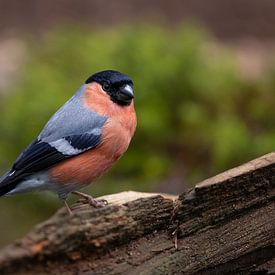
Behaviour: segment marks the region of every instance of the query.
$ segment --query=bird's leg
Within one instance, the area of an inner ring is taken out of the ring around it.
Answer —
[[[68,204],[65,198],[64,203],[65,207],[69,215],[72,215],[73,213]]]
[[[106,206],[108,204],[107,200],[97,200],[90,195],[80,192],[76,191],[72,191],[71,193],[76,195],[82,198],[84,198],[84,199],[83,203],[87,203],[92,206],[96,208],[98,208]]]

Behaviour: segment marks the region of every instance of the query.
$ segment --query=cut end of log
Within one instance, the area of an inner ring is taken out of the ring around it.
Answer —
[[[201,188],[216,184],[222,183],[232,179],[236,177],[251,173],[256,170],[272,165],[275,165],[275,152],[272,152],[249,162],[247,163],[234,168],[226,171],[215,176],[205,180],[199,183],[194,187],[197,188]]]

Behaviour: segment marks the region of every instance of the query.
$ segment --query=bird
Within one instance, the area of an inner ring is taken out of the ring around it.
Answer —
[[[104,70],[90,76],[78,90],[48,121],[40,133],[19,155],[11,167],[11,169],[0,178],[0,196],[7,196],[34,191],[50,191],[56,194],[63,202],[69,214],[73,214],[67,202],[68,195],[72,193],[84,199],[84,201],[95,207],[101,207],[107,204],[107,201],[100,201],[87,194],[78,191],[93,182],[111,168],[116,161],[125,153],[136,130],[137,120],[134,104],[134,91],[132,79],[127,75],[114,70]]]

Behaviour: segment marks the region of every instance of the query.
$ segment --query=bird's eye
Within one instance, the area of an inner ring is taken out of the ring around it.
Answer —
[[[104,82],[102,86],[102,87],[106,92],[110,90],[110,83],[106,82]]]

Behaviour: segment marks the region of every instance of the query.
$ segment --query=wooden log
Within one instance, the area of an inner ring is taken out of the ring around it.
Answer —
[[[126,192],[103,197],[109,201],[109,205],[103,208],[97,209],[78,203],[73,207],[74,216],[68,216],[63,208],[52,217],[38,226],[22,239],[12,243],[0,251],[0,272],[12,274],[175,274],[248,274],[252,272],[273,272],[275,264],[275,153],[271,153],[248,163],[202,182],[187,192],[177,197],[160,194]]]

